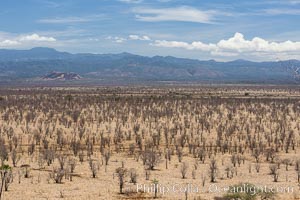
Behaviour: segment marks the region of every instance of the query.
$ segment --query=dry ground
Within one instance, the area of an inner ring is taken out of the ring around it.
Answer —
[[[296,170],[297,163],[300,159],[299,135],[300,117],[300,88],[294,88],[269,86],[264,88],[247,86],[209,87],[195,87],[137,88],[50,88],[4,89],[0,90],[0,113],[2,117],[0,121],[0,132],[3,146],[0,150],[2,160],[4,146],[8,154],[2,163],[12,165],[12,150],[17,152],[17,164],[12,168],[13,180],[7,191],[3,192],[3,199],[144,199],[154,199],[154,191],[135,192],[141,185],[152,186],[156,179],[161,187],[175,187],[176,192],[169,191],[166,195],[158,192],[158,199],[213,199],[226,194],[214,192],[215,187],[224,188],[239,183],[251,183],[257,185],[279,188],[293,188],[291,192],[277,192],[275,199],[300,199],[298,176],[300,169]],[[77,162],[71,182],[68,161],[64,163],[64,177],[61,183],[56,183],[50,176],[54,169],[59,169],[59,162],[57,157],[63,155],[67,159],[75,158]],[[124,194],[119,194],[119,180],[115,170],[120,167],[137,170],[137,184],[131,183],[129,172],[125,178]],[[147,165],[143,165],[146,150],[151,148],[160,161],[155,165],[154,170],[147,170]],[[210,183],[210,164],[212,159],[217,160],[216,183]],[[272,164],[281,166],[278,170],[278,183],[274,181],[269,169]],[[52,149],[55,154],[54,162],[47,166],[46,149]],[[89,163],[90,158],[98,165],[97,176],[93,179]],[[184,162],[188,165],[186,179],[182,178],[180,170]],[[242,162],[234,167],[232,161],[232,155],[240,156]],[[274,154],[274,161],[266,161],[266,155],[271,149]],[[79,142],[79,152],[76,156],[71,142]],[[24,178],[24,164],[29,164],[29,178]],[[201,150],[205,151],[205,161],[201,161],[199,155]],[[105,165],[105,151],[110,153],[108,165]],[[232,177],[227,177],[226,168],[232,169]],[[256,150],[260,152],[258,164],[254,156]],[[186,185],[193,187],[192,191],[184,192]],[[178,151],[182,151],[182,162],[178,158]],[[80,152],[84,158],[83,162],[78,161]],[[128,151],[131,145],[135,147],[132,154]],[[285,159],[289,161],[287,171],[284,163]],[[145,173],[150,171],[150,177],[147,181]],[[170,162],[164,158],[166,154],[171,157]],[[48,148],[43,144],[46,139]],[[13,138],[18,141],[16,147]],[[256,172],[257,165],[261,169]],[[30,153],[30,147],[35,149]],[[229,148],[224,148],[225,143]],[[197,186],[200,191],[195,191]]]

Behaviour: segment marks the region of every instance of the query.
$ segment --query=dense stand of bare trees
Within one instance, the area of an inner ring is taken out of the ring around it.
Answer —
[[[249,174],[253,165],[259,174],[262,161],[270,164],[270,173],[276,183],[279,178],[278,168],[282,163],[288,171],[293,164],[299,181],[300,173],[299,160],[281,158],[278,154],[288,154],[295,151],[299,146],[300,120],[300,106],[299,99],[293,98],[257,98],[247,97],[224,98],[212,96],[182,95],[167,92],[156,95],[129,95],[111,92],[102,94],[96,91],[86,94],[74,91],[42,92],[33,90],[30,92],[2,91],[0,110],[1,117],[0,136],[0,159],[3,167],[6,163],[12,163],[13,167],[22,169],[25,178],[30,177],[30,163],[19,164],[22,156],[26,154],[30,157],[36,157],[40,168],[50,166],[54,169],[49,174],[49,178],[56,183],[62,183],[65,176],[72,182],[72,176],[76,171],[77,162],[88,163],[93,178],[97,177],[101,165],[109,167],[111,157],[115,154],[122,154],[126,153],[128,157],[134,158],[140,166],[145,168],[146,179],[150,177],[150,172],[164,163],[167,170],[171,159],[178,159],[180,176],[185,180],[189,169],[193,170],[192,177],[202,179],[204,185],[206,178],[195,173],[198,164],[205,164],[211,182],[217,182],[220,166],[225,164],[214,158],[219,155],[230,155],[224,172],[229,180],[237,173],[239,167],[249,161]],[[130,183],[136,184],[138,175],[135,169],[128,170],[123,166],[115,170],[121,194],[128,177]],[[10,176],[6,175],[4,179],[6,191],[10,182]],[[185,157],[192,157],[196,164],[185,162]]]

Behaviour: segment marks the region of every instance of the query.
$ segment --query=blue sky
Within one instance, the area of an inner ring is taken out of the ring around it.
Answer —
[[[113,53],[128,52],[136,54],[149,56],[160,55],[165,56],[170,55],[180,57],[194,58],[204,60],[212,59],[221,60],[247,59],[252,60],[271,60],[300,59],[300,0],[254,0],[250,1],[240,0],[212,0],[208,1],[200,0],[24,0],[20,1],[14,0],[0,0],[0,48],[15,49],[27,49],[38,46],[52,47],[58,50],[75,53],[79,52],[100,53]]]

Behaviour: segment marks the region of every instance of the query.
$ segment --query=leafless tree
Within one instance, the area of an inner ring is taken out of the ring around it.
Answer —
[[[63,154],[58,154],[57,157],[60,167],[61,170],[63,170],[67,161],[67,156]]]
[[[153,148],[149,148],[151,149],[146,149],[145,152],[144,151],[142,155],[144,162],[144,163],[147,167],[148,169],[153,170],[154,170],[155,166],[157,166],[161,161],[161,155]]]
[[[12,174],[11,167],[8,165],[2,165],[0,169],[1,179],[0,196],[0,198],[1,200],[3,189],[4,186],[6,192],[8,189],[9,184],[12,182]]]
[[[98,160],[94,160],[90,158],[89,161],[89,166],[92,173],[92,177],[95,178],[97,177],[98,172],[100,168],[100,164]]]
[[[70,173],[73,173],[75,169],[77,162],[76,158],[72,158],[72,157],[68,159],[68,164],[70,168]]]
[[[257,164],[260,160],[261,153],[260,149],[256,148],[255,148],[253,152],[253,156],[255,159]]]
[[[135,144],[133,143],[129,145],[129,151],[130,155],[133,155],[135,151]]]
[[[198,156],[200,160],[200,162],[201,160],[203,164],[205,161],[206,155],[206,151],[205,150],[201,148],[198,152]]]
[[[234,153],[231,157],[231,161],[234,167],[236,167],[237,159],[237,155],[235,154]]]
[[[215,160],[214,158],[210,160],[209,169],[210,180],[212,183],[216,182],[217,168],[218,170],[217,165],[217,163],[216,158]]]
[[[105,165],[109,165],[108,164],[111,154],[109,150],[105,150],[103,154],[103,156],[105,160]]]
[[[4,175],[5,180],[4,178],[4,190],[7,191],[8,191],[9,186],[13,181],[13,174],[11,169],[9,170],[8,171],[6,175]]]
[[[50,174],[49,173],[50,178],[54,180],[55,182],[56,183],[60,183],[58,184],[62,183],[62,180],[65,174],[65,171],[63,169],[59,168],[54,168]]]
[[[273,164],[272,163],[269,167],[270,171],[270,173],[273,177],[275,183],[276,182],[278,181],[279,173],[277,165]]]
[[[25,178],[29,178],[30,169],[30,165],[28,164],[25,164],[21,165],[21,168],[24,169],[24,176]]]
[[[148,180],[150,179],[151,171],[147,169],[145,171],[145,179]]]
[[[133,168],[132,167],[129,171],[130,178],[130,182],[134,184],[138,183],[137,182],[137,176],[138,178],[137,170]]]
[[[17,152],[14,148],[13,151],[11,153],[11,157],[13,165],[13,167],[17,167],[16,166],[20,159],[20,156],[18,156]]]
[[[78,156],[79,156],[79,160],[82,164],[84,161],[84,156],[85,156],[83,151],[81,151]]]
[[[119,182],[119,190],[120,194],[123,194],[123,188],[125,183],[125,179],[127,175],[128,171],[127,173],[127,169],[120,167],[116,169],[116,174],[118,178]]]
[[[4,161],[8,159],[8,153],[6,145],[5,147],[5,143],[4,139],[0,139],[0,155],[1,163],[2,167],[4,165]]]
[[[180,171],[183,179],[187,178],[186,177],[186,176],[188,169],[188,164],[185,162],[183,162],[180,168]]]
[[[255,163],[255,168],[257,173],[261,172],[260,171],[261,164],[259,163]]]
[[[46,161],[48,166],[50,166],[53,162],[55,158],[55,153],[53,149],[45,149],[43,152],[43,156]]]
[[[181,147],[178,147],[177,150],[178,161],[181,162],[183,157],[183,151]]]
[[[288,171],[288,166],[292,164],[291,160],[287,158],[285,159],[283,159],[282,162],[284,165],[285,163],[286,171]]]

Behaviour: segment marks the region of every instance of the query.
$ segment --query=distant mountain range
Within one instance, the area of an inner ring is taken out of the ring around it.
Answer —
[[[20,81],[24,80],[29,81],[53,80],[45,78],[52,72],[63,73],[54,75],[67,77],[59,80],[71,80],[84,81],[91,80],[95,82],[99,80],[104,81],[118,80],[119,81],[167,81],[190,82],[227,83],[268,83],[273,84],[275,83],[300,84],[300,61],[296,60],[291,60],[275,62],[253,62],[245,60],[238,60],[227,62],[218,62],[213,60],[203,61],[192,59],[178,58],[169,56],[165,57],[160,56],[148,57],[136,55],[128,53],[114,54],[74,54],[56,51],[55,49],[38,47],[28,50],[0,50],[0,82],[4,82],[9,83],[16,80]],[[78,78],[67,78],[73,76]],[[52,79],[57,81],[57,78]]]

